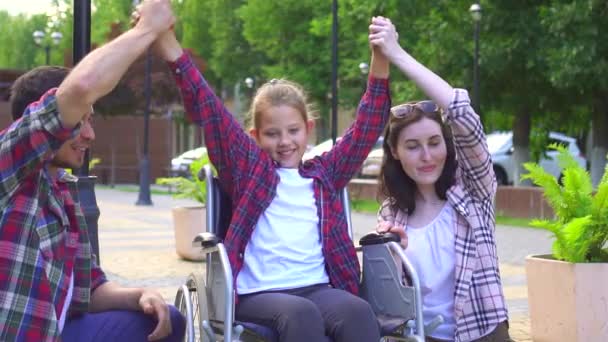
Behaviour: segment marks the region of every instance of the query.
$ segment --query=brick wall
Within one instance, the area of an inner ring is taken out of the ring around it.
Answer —
[[[108,117],[96,116],[95,121],[95,128],[96,138],[90,150],[90,158],[98,158],[102,161],[91,170],[89,174],[98,176],[98,183],[109,184],[112,180],[116,183],[139,183],[139,173],[138,169],[141,154],[143,150],[143,131],[144,127],[143,116],[118,116]],[[149,156],[151,181],[153,182],[155,178],[167,176],[173,149],[173,122],[169,119],[153,116],[150,120],[149,133]],[[8,106],[8,102],[0,101],[0,131],[12,123]]]
[[[94,167],[90,173],[99,177],[99,182],[103,184],[113,183],[139,183],[139,164],[141,155],[143,151],[143,144],[144,126],[143,117],[137,117],[117,116],[119,117],[96,118],[95,125],[96,139],[91,148],[91,158],[98,158],[102,161]],[[173,132],[172,121],[164,118],[152,117],[149,123],[149,142],[148,153],[150,165],[151,182],[158,177],[164,177],[168,175],[172,151]]]
[[[512,217],[525,218],[538,218],[549,219],[554,217],[553,211],[543,197],[543,189],[536,187],[524,187],[502,186],[498,188],[495,203],[496,214]]]
[[[2,101],[2,99],[0,99],[0,131],[9,126],[12,121],[12,118],[10,112],[9,102],[5,101]]]

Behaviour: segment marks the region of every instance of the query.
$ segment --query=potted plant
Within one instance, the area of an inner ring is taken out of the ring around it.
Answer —
[[[557,179],[546,172],[536,163],[527,163],[523,166],[530,172],[522,177],[543,188],[545,198],[556,214],[553,220],[532,220],[531,225],[551,231],[555,239],[551,255],[535,255],[526,257],[526,269],[532,336],[533,341],[608,341],[608,253],[605,247],[608,237],[608,166],[595,192],[589,173],[575,161],[565,147],[551,144],[550,148],[558,150],[558,161],[563,170],[563,177],[560,184]]]
[[[192,247],[192,242],[195,236],[202,232],[206,231],[205,211],[206,193],[206,189],[205,180],[198,177],[199,171],[206,165],[210,163],[209,159],[206,153],[198,159],[193,161],[189,167],[191,178],[181,177],[156,178],[156,184],[171,186],[174,190],[174,198],[183,198],[195,200],[201,205],[187,206],[176,206],[172,210],[174,229],[176,253],[182,258],[195,261],[202,261],[204,257],[203,254],[199,248]]]

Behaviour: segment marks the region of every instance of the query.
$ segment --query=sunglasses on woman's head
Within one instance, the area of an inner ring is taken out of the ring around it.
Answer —
[[[440,109],[438,105],[435,102],[428,100],[418,102],[414,103],[408,103],[395,106],[391,108],[391,112],[394,117],[399,118],[403,118],[414,112],[415,108],[425,113],[431,113],[438,112]]]

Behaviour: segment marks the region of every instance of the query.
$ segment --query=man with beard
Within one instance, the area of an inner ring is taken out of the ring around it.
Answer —
[[[93,126],[93,105],[98,99],[111,91],[132,62],[147,49],[160,33],[167,31],[175,22],[168,0],[147,0],[140,6],[141,18],[136,26],[111,42],[87,55],[71,72],[67,68],[49,66],[37,68],[21,76],[11,88],[11,107],[14,123],[0,134],[0,341],[62,341],[119,340],[141,341],[152,340],[178,341],[183,338],[185,322],[182,316],[174,307],[168,306],[157,291],[143,288],[125,288],[107,280],[92,254],[85,221],[77,199],[70,196],[70,188],[74,187],[77,178],[66,172],[63,168],[79,168],[83,164],[85,152],[95,137]]]

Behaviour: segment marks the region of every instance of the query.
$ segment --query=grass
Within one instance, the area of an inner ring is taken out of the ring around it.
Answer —
[[[353,211],[373,214],[377,214],[380,204],[375,201],[369,200],[351,200],[351,207]],[[496,217],[496,224],[501,225],[505,225],[510,226],[531,228],[538,229],[537,227],[534,227],[529,224],[530,219],[522,218],[511,217],[498,214]]]
[[[500,225],[514,226],[519,227],[523,227],[536,229],[540,229],[542,228],[535,227],[530,225],[530,223],[531,219],[523,218],[510,217],[502,215],[496,215],[496,223]]]
[[[377,213],[380,206],[380,205],[377,201],[360,199],[358,200],[351,200],[351,209],[354,211],[366,213],[376,214]]]

